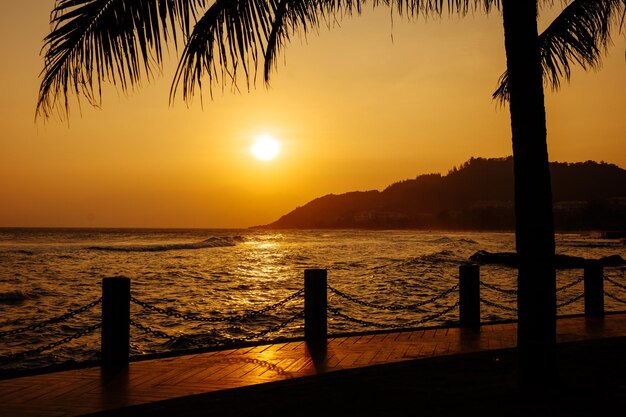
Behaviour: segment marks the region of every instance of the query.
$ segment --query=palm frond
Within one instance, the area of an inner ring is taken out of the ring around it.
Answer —
[[[558,90],[562,80],[569,80],[572,64],[578,64],[585,70],[598,68],[601,63],[601,59],[611,44],[611,34],[617,26],[620,32],[624,27],[624,18],[626,11],[626,0],[573,0],[545,30],[539,37],[544,83],[554,90]],[[509,96],[508,83],[508,76],[506,72],[498,80],[499,86],[492,97],[501,103],[508,101]]]
[[[274,13],[278,6],[277,0],[216,0],[196,23],[183,51],[170,92],[170,100],[173,100],[180,85],[184,100],[190,100],[195,93],[196,85],[201,91],[203,74],[208,76],[210,86],[220,83],[224,86],[229,79],[235,86],[238,69],[242,69],[248,82],[256,76],[256,69],[260,54],[269,36]]]
[[[290,4],[294,3],[293,0],[280,0],[277,8],[275,14],[264,55],[264,79],[267,84],[269,82],[270,72],[271,69],[274,65],[276,57],[283,46],[289,39],[289,33],[285,25],[285,20],[289,9],[290,12],[292,8]]]
[[[44,65],[36,110],[37,116],[49,117],[55,109],[60,110],[62,117],[69,114],[69,93],[75,94],[79,102],[82,96],[92,105],[99,105],[101,98],[101,85],[105,80],[118,85],[124,91],[138,84],[143,77],[151,78],[155,67],[162,62],[164,42],[176,43],[177,36],[187,36],[197,9],[205,4],[205,0],[57,0],[51,15],[52,32],[44,39]]]
[[[463,16],[469,13],[478,12],[490,13],[493,10],[499,10],[501,6],[501,0],[406,0],[375,0],[375,3],[381,3],[390,6],[401,15],[404,14],[415,17],[419,15],[428,16],[450,14],[457,14]]]
[[[263,76],[265,83],[269,82],[271,70],[275,67],[276,58],[294,34],[305,36],[311,30],[317,31],[324,22],[330,26],[344,17],[361,13],[363,7],[367,4],[367,0],[216,0],[196,24],[181,57],[170,92],[170,102],[174,100],[180,89],[184,100],[189,102],[197,92],[202,90],[204,75],[208,78],[209,91],[217,84],[223,89],[229,84],[233,89],[237,89],[237,82],[240,75],[248,85],[256,79],[258,67],[263,59]],[[500,0],[371,0],[372,7],[389,7],[402,15],[414,16],[423,15],[441,15],[445,12],[463,14],[477,10],[489,12],[500,7]]]
[[[269,83],[271,69],[275,67],[275,62],[280,50],[284,48],[294,33],[298,32],[301,36],[305,36],[311,30],[317,30],[324,22],[328,27],[332,27],[333,23],[339,21],[345,16],[360,13],[363,2],[359,0],[353,1],[326,1],[280,0],[274,14],[272,22],[272,29],[269,35],[264,53],[264,82]]]

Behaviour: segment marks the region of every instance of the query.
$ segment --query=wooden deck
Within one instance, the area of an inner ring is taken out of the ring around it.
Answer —
[[[100,368],[90,368],[23,377],[0,381],[0,415],[9,417],[32,416],[73,416],[191,395],[276,381],[378,364],[412,360],[431,357],[516,347],[516,323],[484,325],[478,330],[455,328],[442,328],[329,338],[326,356],[313,358],[304,342],[269,344],[243,348],[132,362],[126,371],[112,378],[101,375]],[[558,319],[557,337],[559,342],[568,342],[626,336],[626,314],[612,314],[602,318],[573,317]]]

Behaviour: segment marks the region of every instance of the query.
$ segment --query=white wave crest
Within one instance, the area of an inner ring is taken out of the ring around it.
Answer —
[[[240,237],[236,236],[231,238],[229,237],[213,237],[199,242],[187,243],[165,244],[137,245],[96,246],[89,247],[90,250],[124,252],[156,252],[176,250],[185,250],[211,248],[220,247],[235,246],[236,242],[241,241]]]

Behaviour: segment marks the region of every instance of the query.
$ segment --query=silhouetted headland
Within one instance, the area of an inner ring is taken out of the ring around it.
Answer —
[[[447,175],[435,174],[420,175],[415,178],[394,183],[381,192],[376,190],[351,192],[337,195],[331,194],[315,199],[283,216],[275,222],[254,228],[269,229],[327,229],[351,228],[378,229],[483,230],[514,230],[514,182],[512,157],[501,158],[472,158],[458,167],[451,169]],[[587,161],[576,163],[555,163],[550,163],[556,230],[580,230],[626,231],[626,170],[615,165],[602,162]]]

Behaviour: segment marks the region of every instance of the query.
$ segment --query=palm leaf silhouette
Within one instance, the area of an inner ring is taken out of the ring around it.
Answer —
[[[602,57],[606,52],[611,43],[611,34],[618,25],[620,32],[623,28],[626,10],[626,0],[575,0],[565,8],[545,30],[540,34],[541,56],[544,82],[554,90],[559,90],[562,80],[569,80],[571,73],[572,64],[578,64],[585,70],[598,68]],[[509,98],[508,81],[508,75],[505,71],[498,81],[499,86],[493,94],[493,98],[501,102],[507,102]]]
[[[101,83],[108,82],[118,86],[125,92],[141,83],[143,78],[150,80],[161,67],[164,50],[171,42],[176,49],[179,41],[185,44],[170,91],[172,101],[180,88],[184,100],[190,100],[203,85],[203,76],[209,79],[209,86],[230,84],[236,90],[238,76],[243,77],[248,85],[256,80],[259,65],[263,60],[263,78],[267,83],[278,55],[294,34],[306,35],[310,30],[318,30],[323,22],[330,25],[344,16],[361,12],[367,0],[216,0],[210,4],[205,0],[57,0],[51,15],[52,31],[44,40],[44,65],[36,110],[36,115],[48,118],[56,108],[62,116],[67,116],[70,110],[69,97],[73,94],[79,102],[82,96],[90,105],[97,106],[101,103]],[[500,0],[372,0],[372,7],[386,6],[406,15],[442,15],[445,11],[462,14],[480,10],[488,12],[500,5]]]
[[[100,102],[102,82],[108,81],[119,86],[124,91],[138,84],[142,77],[151,78],[154,70],[162,63],[164,43],[177,45],[177,36],[186,38],[197,9],[205,4],[203,0],[58,0],[51,14],[52,31],[44,40],[44,64],[36,113],[48,117],[59,104],[66,115],[69,111],[69,93],[73,92],[79,100],[82,96],[92,105],[97,106]]]

